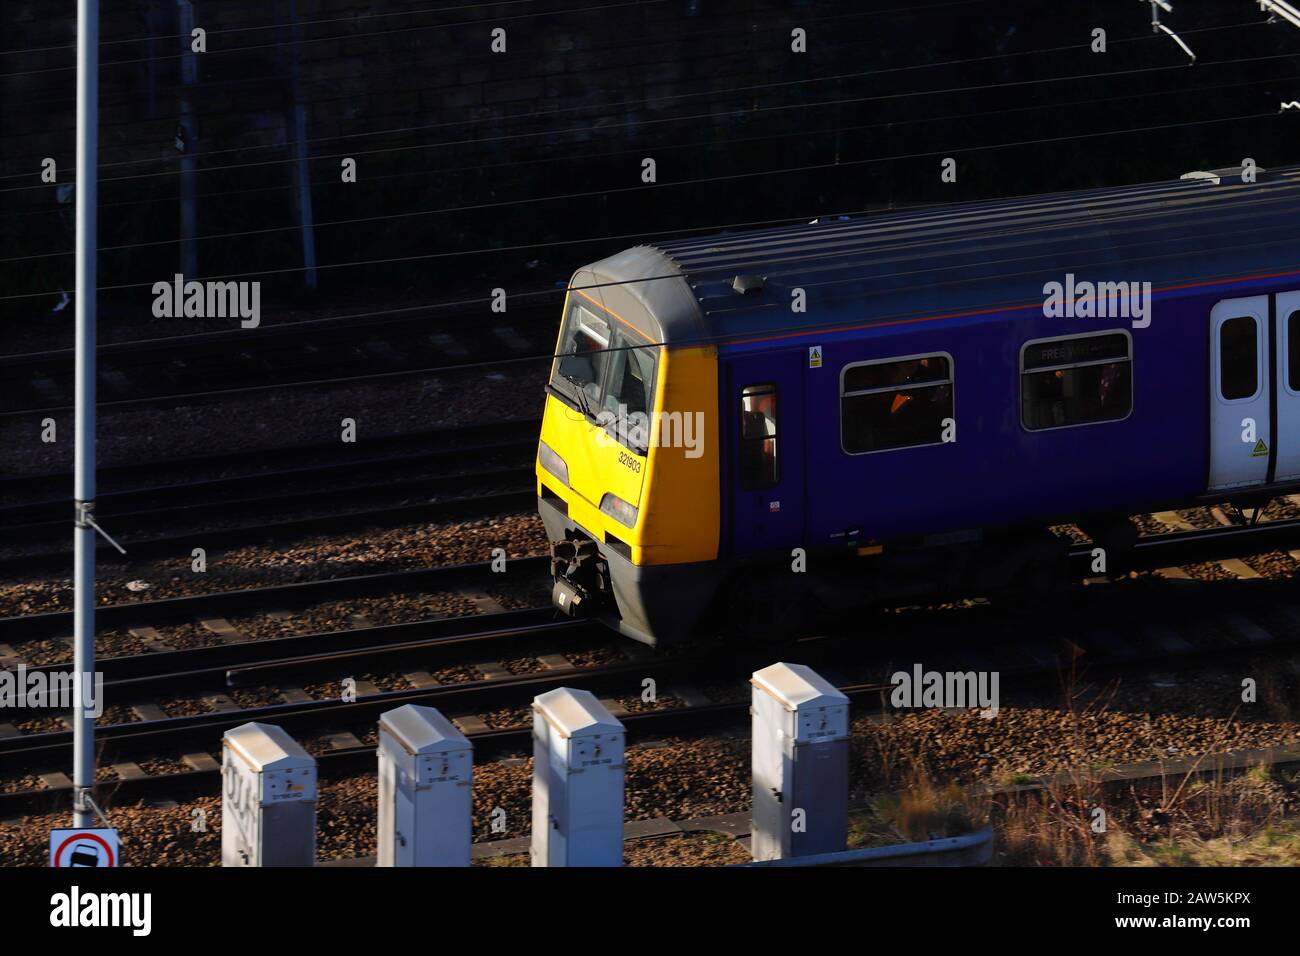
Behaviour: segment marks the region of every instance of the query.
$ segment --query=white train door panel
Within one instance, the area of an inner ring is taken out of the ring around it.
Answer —
[[[1280,482],[1300,479],[1300,290],[1278,294],[1276,304],[1276,352],[1275,375],[1277,383],[1277,441],[1273,449],[1275,480]]]
[[[1270,368],[1268,360],[1268,296],[1219,301],[1212,310],[1210,324],[1211,388],[1210,411],[1210,470],[1208,488],[1212,490],[1241,488],[1265,483],[1268,477],[1269,457],[1274,443],[1270,430]]]

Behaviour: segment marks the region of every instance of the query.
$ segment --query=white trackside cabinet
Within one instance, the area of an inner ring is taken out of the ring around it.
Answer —
[[[534,753],[531,861],[533,866],[622,866],[623,843],[625,730],[623,726],[589,691],[558,688],[534,699]]]
[[[315,808],[317,788],[316,761],[280,727],[252,721],[226,732],[223,738],[222,866],[235,867],[313,866],[315,860]]]
[[[780,859],[844,850],[847,836],[849,705],[846,695],[805,665],[778,663],[753,673],[751,683],[753,797],[751,855],[757,861]]]
[[[472,743],[435,708],[409,704],[383,714],[378,725],[378,866],[392,867],[470,866],[472,834]]]

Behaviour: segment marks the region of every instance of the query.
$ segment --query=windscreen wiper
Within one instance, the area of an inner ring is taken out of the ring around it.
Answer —
[[[591,411],[589,399],[585,392],[584,387],[576,380],[564,374],[563,378],[573,386],[573,395],[581,413],[583,414],[585,418],[594,422],[595,418]]]

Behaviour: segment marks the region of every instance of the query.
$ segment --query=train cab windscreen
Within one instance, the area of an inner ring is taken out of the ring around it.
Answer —
[[[553,386],[574,398],[585,413],[599,401],[601,381],[610,356],[611,332],[609,324],[581,304],[575,304],[571,309],[566,323],[552,381]]]
[[[645,454],[649,440],[649,417],[653,409],[657,359],[657,348],[636,344],[619,328],[582,303],[573,303],[566,321],[552,383],[556,390],[574,399],[581,411],[604,424],[613,437],[632,450]]]

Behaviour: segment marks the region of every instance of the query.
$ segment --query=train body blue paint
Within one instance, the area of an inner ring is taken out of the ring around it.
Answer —
[[[1087,513],[1147,509],[1190,500],[1206,491],[1208,471],[1208,342],[1204,320],[1214,302],[1229,295],[1225,288],[1204,295],[1157,298],[1153,325],[1139,332],[1122,323],[1093,319],[1051,319],[1027,310],[941,320],[924,326],[871,328],[819,336],[811,343],[784,341],[720,349],[720,368],[734,381],[772,380],[783,386],[783,417],[793,430],[780,454],[803,462],[802,474],[792,474],[781,490],[781,529],[770,535],[745,533],[736,481],[723,486],[733,493],[730,509],[740,537],[733,542],[735,552],[830,543],[855,529],[864,540],[937,533],[997,523],[1069,521]],[[1022,344],[1040,338],[1094,334],[1104,328],[1133,335],[1133,410],[1125,419],[1031,433],[1020,426],[1020,355]],[[846,454],[841,445],[840,366],[907,355],[951,355],[954,376],[953,440],[859,455]],[[820,348],[822,368],[809,368],[809,349]]]

